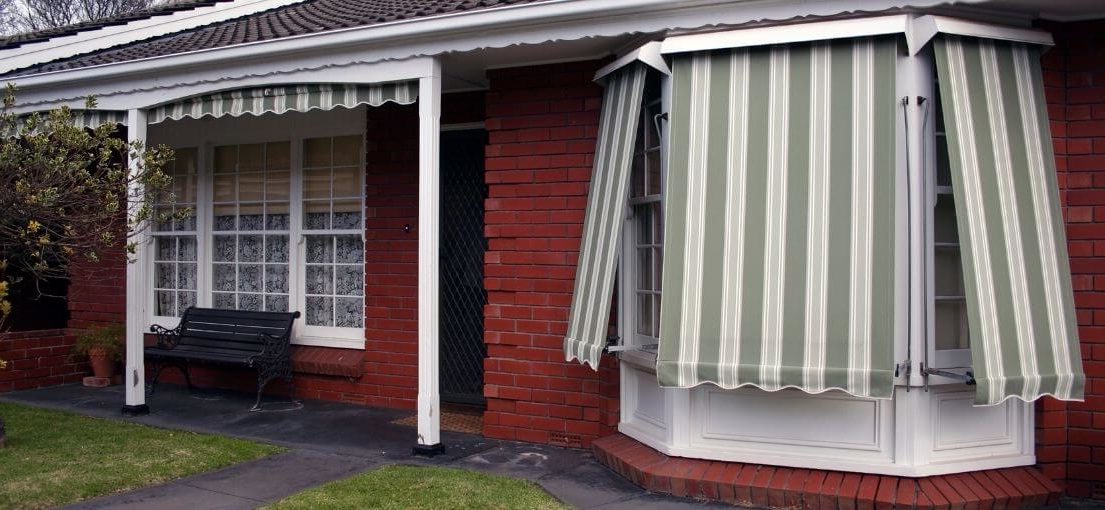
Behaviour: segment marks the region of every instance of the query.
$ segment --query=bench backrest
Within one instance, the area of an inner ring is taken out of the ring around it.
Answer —
[[[189,345],[212,348],[238,350],[254,353],[263,350],[264,342],[257,333],[267,333],[289,343],[294,320],[300,316],[300,312],[265,312],[191,307],[186,310],[181,319],[181,331],[176,345]]]

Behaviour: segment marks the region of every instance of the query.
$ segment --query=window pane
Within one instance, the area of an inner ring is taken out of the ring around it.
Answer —
[[[631,197],[641,197],[645,196],[645,180],[646,176],[645,167],[645,157],[641,154],[634,154],[631,166]]]
[[[237,180],[233,174],[228,174],[224,175],[215,175],[213,182],[213,200],[216,202],[232,202],[236,200],[237,192]]]
[[[177,292],[178,306],[178,315],[182,315],[187,308],[196,306],[196,300],[197,296],[196,292]]]
[[[261,230],[264,228],[263,213],[264,208],[263,204],[257,203],[239,204],[238,230],[244,230],[248,231],[257,230]]]
[[[284,263],[288,262],[289,252],[287,235],[271,235],[265,237],[265,261],[271,263]]]
[[[958,243],[959,241],[955,207],[953,199],[950,195],[942,195],[937,197],[937,201],[934,211],[934,241],[938,243]]]
[[[157,263],[155,266],[155,287],[162,289],[175,289],[176,287],[175,263]]]
[[[657,195],[661,194],[661,152],[658,150],[650,150],[646,156],[646,164],[648,173],[647,186],[647,195]]]
[[[282,295],[267,295],[265,298],[265,311],[287,312],[289,305],[288,296]]]
[[[329,297],[311,296],[307,296],[305,301],[306,305],[306,309],[305,320],[308,325],[329,326],[333,326],[333,298]]]
[[[329,229],[330,225],[330,203],[327,201],[312,201],[304,203],[304,228],[311,230],[322,230]]]
[[[283,203],[266,204],[265,228],[268,230],[288,230],[290,227],[290,216],[288,203],[282,202]]]
[[[964,285],[961,264],[960,250],[954,248],[948,249],[937,248],[934,255],[934,272],[935,294],[939,296],[964,296]]]
[[[334,211],[332,225],[332,229],[357,229],[361,228],[361,219],[362,215],[359,200],[351,201],[335,201],[333,204]]]
[[[213,257],[215,261],[224,262],[232,262],[236,260],[236,236],[230,235],[220,235],[213,238],[214,242]]]
[[[363,193],[363,186],[360,185],[360,180],[359,176],[360,172],[358,167],[336,167],[333,171],[333,197],[350,197],[359,198]]]
[[[345,165],[360,166],[362,149],[362,137],[358,135],[338,137],[333,138],[333,165],[338,166]]]
[[[946,136],[938,135],[936,138],[936,152],[937,186],[952,186],[950,171],[949,155]]]
[[[276,265],[265,265],[265,290],[267,293],[282,294],[287,293],[289,288],[288,281],[288,266],[284,264]]]
[[[364,246],[360,236],[347,236],[335,236],[336,244],[336,261],[340,263],[359,263],[364,261]]]
[[[238,237],[238,262],[260,262],[262,259],[263,249],[263,237],[260,235],[242,235]]]
[[[334,289],[333,273],[334,267],[331,265],[309,265],[306,267],[305,280],[305,292],[308,294],[334,294]]]
[[[214,173],[232,173],[237,171],[237,146],[221,146],[215,148],[214,155]]]
[[[192,236],[182,236],[178,238],[178,260],[185,261],[196,261],[197,249],[196,238]]]
[[[332,165],[331,148],[331,138],[317,138],[304,140],[304,167],[328,167]]]
[[[231,293],[214,293],[213,298],[213,307],[221,309],[236,309],[236,303],[235,294]]]
[[[263,296],[260,294],[238,294],[238,310],[259,311],[263,310]]]
[[[240,264],[238,267],[238,282],[237,291],[244,292],[257,293],[262,292],[263,288],[262,265]]]
[[[336,298],[336,309],[335,313],[336,317],[336,321],[335,325],[338,327],[352,327],[359,328],[363,326],[364,308],[362,298]]]
[[[245,144],[238,146],[238,172],[254,172],[263,170],[265,161],[264,156],[264,144]]]
[[[213,267],[213,286],[216,291],[232,291],[236,290],[236,267],[232,264],[215,264]]]
[[[214,206],[214,224],[213,229],[217,231],[231,231],[236,230],[236,217],[237,209],[236,205],[218,205]]]
[[[175,295],[175,291],[158,291],[155,293],[156,307],[156,315],[161,316],[174,316],[176,311]]]
[[[269,170],[284,170],[290,168],[290,142],[275,142],[267,144],[266,149],[266,168]]]
[[[335,294],[347,296],[359,296],[363,295],[364,288],[363,284],[364,278],[364,265],[340,265],[336,267],[335,290]]]
[[[176,237],[162,237],[158,236],[156,240],[155,260],[162,261],[168,261],[175,260],[176,256]]]
[[[330,236],[307,236],[306,247],[307,254],[306,261],[309,263],[328,263],[333,262],[334,258],[332,239]]]
[[[652,248],[639,248],[637,251],[637,264],[635,269],[637,274],[636,283],[637,290],[652,290]]]
[[[285,171],[270,172],[265,175],[265,201],[287,201],[290,197],[290,173]]]
[[[652,318],[651,314],[652,310],[651,300],[652,294],[637,294],[637,333],[644,335],[652,335]]]
[[[304,169],[304,180],[303,195],[305,199],[326,199],[330,198],[331,172],[329,168],[317,168],[313,169]]]
[[[243,202],[261,202],[264,198],[264,183],[263,174],[257,172],[252,173],[243,173],[238,176],[238,201]]]
[[[181,263],[177,265],[177,275],[178,279],[177,284],[177,289],[194,290],[197,288],[197,268],[195,263]]]
[[[937,350],[960,349],[968,349],[970,345],[969,340],[968,321],[965,303],[959,299],[954,301],[937,301],[935,305],[935,346]]]

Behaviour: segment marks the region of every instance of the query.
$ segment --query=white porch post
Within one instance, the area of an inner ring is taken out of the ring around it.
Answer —
[[[420,78],[418,102],[419,112],[418,281],[418,395],[417,399],[418,417],[417,425],[418,439],[413,451],[417,454],[433,455],[444,451],[440,438],[440,406],[438,353],[439,349],[439,242],[440,186],[439,150],[441,89],[441,66],[439,60],[433,59],[429,76]]]
[[[126,367],[124,372],[125,404],[122,409],[123,413],[129,415],[140,415],[149,413],[145,400],[144,363],[143,357],[144,345],[144,320],[146,309],[148,283],[145,269],[148,249],[147,245],[148,235],[145,231],[141,231],[131,240],[135,243],[136,252],[126,266]],[[127,125],[128,142],[140,141],[145,143],[147,136],[147,111],[140,109],[129,109]],[[144,190],[136,183],[132,182],[128,191],[128,200],[127,209],[128,217],[133,217],[139,210],[142,205]],[[130,171],[136,170],[140,160],[130,159]]]

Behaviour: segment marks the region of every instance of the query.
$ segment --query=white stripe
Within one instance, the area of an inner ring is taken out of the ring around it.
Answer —
[[[708,119],[708,108],[711,92],[708,85],[711,68],[709,56],[705,54],[696,54],[692,60],[692,90],[699,93],[692,94],[688,142],[689,146],[686,238],[685,247],[682,314],[683,324],[683,333],[680,340],[679,373],[680,385],[685,386],[697,384],[696,370],[694,364],[699,358],[701,315],[701,292],[705,213],[704,207],[706,160],[708,152],[706,126]]]
[[[1055,390],[1056,397],[1070,398],[1074,382],[1067,336],[1070,326],[1066,322],[1067,316],[1064,308],[1065,294],[1060,284],[1061,273],[1055,247],[1061,241],[1054,230],[1051,203],[1059,198],[1051,195],[1050,181],[1055,177],[1048,171],[1052,168],[1045,159],[1045,153],[1039,130],[1040,123],[1035,102],[1042,95],[1035,89],[1027,48],[1018,45],[1014,47],[1014,67],[1022,114],[1022,126],[1026,137],[1024,144],[1026,151],[1035,219],[1038,228],[1040,256],[1046,304],[1048,310],[1050,339],[1058,378]]]
[[[828,251],[829,206],[831,133],[831,53],[829,44],[814,44],[811,49],[811,111],[809,177],[807,226],[807,267],[805,321],[804,382],[810,392],[817,393],[824,389],[827,300],[827,272],[824,260]]]
[[[967,257],[975,275],[975,280],[966,284],[973,285],[977,296],[980,324],[977,325],[982,337],[986,377],[991,380],[988,400],[992,403],[1000,402],[1004,393],[1005,376],[1000,355],[1001,349],[1000,333],[995,323],[998,319],[995,308],[987,228],[984,214],[979,177],[980,168],[976,158],[977,150],[973,129],[971,125],[972,108],[961,40],[950,38],[945,41],[951,94],[948,102],[952,105],[953,121],[961,146],[958,155],[961,161],[964,184],[962,194],[966,199],[962,213],[968,216],[967,226],[972,256]]]
[[[853,164],[852,187],[851,274],[849,318],[849,351],[848,384],[851,391],[859,395],[869,395],[869,378],[871,335],[870,327],[872,242],[873,219],[871,213],[873,206],[874,141],[873,116],[873,44],[870,40],[855,43],[853,47]]]
[[[990,136],[994,151],[995,175],[998,186],[1000,208],[1003,220],[1004,243],[1008,258],[1011,289],[1014,312],[1013,322],[1018,340],[1018,351],[1024,382],[1022,397],[1029,398],[1038,393],[1040,381],[1039,371],[1036,362],[1035,341],[1032,321],[1029,291],[1027,287],[1023,247],[1016,202],[1016,191],[1013,185],[1015,177],[1007,132],[996,47],[992,41],[980,41],[979,47],[982,66],[982,78],[988,93],[985,98],[990,126]]]
[[[750,62],[748,50],[733,50],[730,60],[730,75],[728,132],[730,141],[727,153],[725,216],[723,267],[722,323],[720,328],[719,377],[722,387],[730,388],[739,384],[740,346],[743,340],[741,336],[742,306],[741,293],[743,286],[744,241],[747,165],[747,148],[749,96]]]
[[[784,319],[784,302],[786,233],[787,215],[786,181],[788,170],[789,97],[790,93],[789,74],[789,47],[773,47],[771,51],[769,98],[770,109],[767,129],[768,135],[768,158],[767,165],[765,241],[764,252],[764,296],[760,377],[763,389],[774,390],[780,387],[780,382]]]

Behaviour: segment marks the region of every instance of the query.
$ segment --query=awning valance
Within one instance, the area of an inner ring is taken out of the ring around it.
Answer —
[[[584,229],[568,326],[564,347],[566,360],[578,359],[582,363],[587,363],[597,370],[600,356],[605,347],[622,230],[626,212],[631,162],[646,76],[646,66],[637,61],[607,75],[591,184],[584,222]]]
[[[936,39],[935,52],[948,144],[958,230],[964,260],[963,269],[974,375],[977,381],[976,404],[993,405],[1012,397],[1031,400],[1047,394],[1066,400],[1082,400],[1085,379],[1081,362],[1063,218],[1060,206],[1038,47],[1012,42],[941,35]]]
[[[362,105],[378,106],[388,102],[412,105],[418,98],[418,84],[414,81],[366,85],[334,84],[291,85],[249,88],[202,95],[155,107],[149,110],[149,123],[153,124],[168,120],[178,120],[188,117],[192,118],[250,115],[261,115],[267,113],[306,112],[312,110],[329,110],[337,107],[352,108]]]
[[[127,125],[127,112],[123,111],[97,110],[71,110],[71,121],[74,126],[93,129],[105,124]],[[30,114],[18,117],[15,122],[12,130],[16,133],[22,130]],[[50,112],[40,112],[41,119],[40,122],[45,121]]]
[[[894,291],[898,260],[895,249],[895,71],[897,38],[891,36],[674,55],[670,138],[665,195],[664,288],[657,373],[662,387],[689,387],[708,382],[727,389],[748,385],[770,390],[792,387],[814,393],[836,388],[857,396],[890,398],[893,387],[893,355],[898,295]]]

